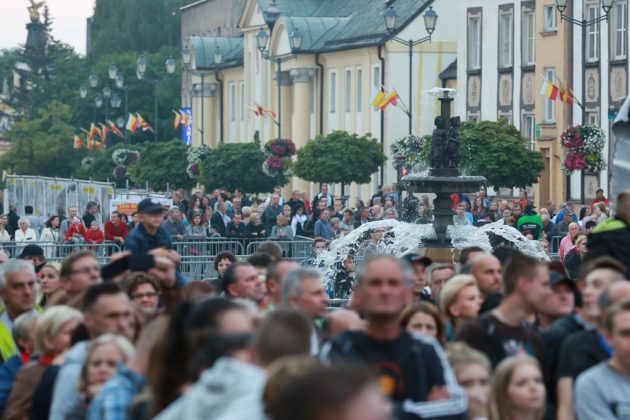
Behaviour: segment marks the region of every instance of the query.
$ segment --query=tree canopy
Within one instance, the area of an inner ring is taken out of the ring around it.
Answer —
[[[8,152],[0,157],[0,167],[9,168],[15,173],[23,175],[37,175],[53,177],[73,177],[77,164],[86,153],[74,149],[72,140],[73,128],[70,123],[71,117],[71,111],[70,107],[57,101],[51,101],[47,107],[38,111],[34,118],[17,121],[7,135],[13,146]]]
[[[129,174],[134,183],[137,187],[141,187],[148,183],[151,189],[158,191],[167,191],[167,184],[172,188],[183,188],[187,189],[191,188],[195,185],[195,181],[190,178],[186,172],[187,164],[187,146],[180,140],[174,139],[170,141],[161,143],[159,147],[149,143],[144,143],[140,150],[140,160],[129,167]]]
[[[385,162],[386,158],[381,144],[369,134],[361,136],[343,131],[335,131],[325,136],[318,136],[297,151],[297,159],[294,165],[294,171],[296,175],[305,180],[320,183],[341,183],[348,184],[354,182],[361,184],[369,182],[373,173],[377,172],[380,166]]]
[[[266,158],[259,142],[222,144],[205,156],[200,165],[200,175],[199,180],[209,189],[224,187],[231,191],[238,187],[248,193],[254,193],[271,192],[276,184],[285,185],[289,180],[279,180],[268,176],[262,171],[262,166]]]
[[[489,121],[474,122],[472,121],[463,123],[460,130],[461,148],[461,171],[469,175],[480,175],[486,177],[488,184],[497,188],[504,187],[510,188],[517,187],[522,188],[537,183],[541,171],[544,169],[544,162],[541,153],[529,150],[527,146],[527,141],[514,126],[502,119],[497,122]]]

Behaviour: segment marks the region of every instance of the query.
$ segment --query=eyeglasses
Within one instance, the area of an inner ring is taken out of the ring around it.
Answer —
[[[92,272],[93,273],[99,273],[100,275],[101,270],[100,266],[92,266],[90,267],[86,267],[72,271],[71,274],[88,274]]]
[[[153,298],[158,296],[158,293],[156,292],[147,292],[145,293],[140,293],[132,294],[131,297],[134,300],[139,300],[145,298]]]

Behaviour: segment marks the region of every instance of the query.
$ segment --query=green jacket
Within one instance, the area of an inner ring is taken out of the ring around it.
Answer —
[[[17,347],[14,341],[13,336],[9,328],[4,324],[6,323],[0,321],[0,357],[3,363],[12,357],[17,354]],[[40,314],[44,310],[38,305],[36,305],[35,308]],[[3,306],[0,310],[0,316],[4,313],[6,309]]]
[[[538,214],[535,213],[531,214],[524,214],[518,219],[517,228],[520,232],[524,234],[528,231],[533,235],[533,239],[537,240],[541,239],[542,235],[543,227],[543,223],[541,218]]]

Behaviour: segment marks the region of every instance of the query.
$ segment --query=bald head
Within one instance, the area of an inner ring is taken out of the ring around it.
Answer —
[[[479,255],[469,262],[470,274],[474,276],[478,287],[484,297],[484,298],[491,294],[500,293],[502,285],[502,268],[499,259],[492,255],[487,255]]]
[[[622,301],[630,299],[630,281],[616,281],[610,285],[608,289],[608,293],[610,297],[611,303],[614,304],[618,303]]]
[[[340,333],[347,331],[354,331],[363,330],[365,326],[365,321],[363,321],[355,311],[344,309],[338,309],[326,315],[325,324],[325,333],[327,337],[332,337]]]

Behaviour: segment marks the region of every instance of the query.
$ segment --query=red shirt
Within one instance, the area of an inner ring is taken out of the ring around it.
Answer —
[[[104,235],[102,231],[99,229],[95,230],[91,229],[89,229],[84,233],[84,237],[87,243],[96,244],[103,243],[104,239]]]
[[[113,241],[115,237],[121,237],[126,240],[128,233],[128,227],[124,222],[120,221],[117,227],[111,221],[107,221],[104,226],[105,239],[109,241]]]
[[[85,228],[83,224],[79,223],[80,224],[71,224],[67,231],[66,230],[65,240],[68,241],[72,238],[74,234],[78,234],[82,236],[84,236],[85,232]]]

